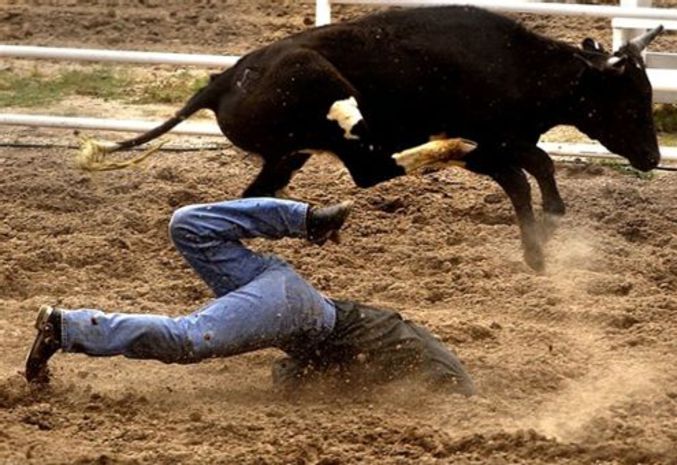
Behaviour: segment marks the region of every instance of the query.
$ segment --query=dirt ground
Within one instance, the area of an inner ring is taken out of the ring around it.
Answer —
[[[354,187],[342,166],[329,157],[315,157],[293,180],[288,195],[322,204],[349,198],[357,203],[340,245],[312,246],[300,241],[252,242],[253,247],[283,256],[324,293],[392,308],[429,327],[458,352],[475,379],[481,394],[473,398],[427,392],[408,382],[370,389],[314,385],[290,399],[271,389],[269,365],[280,353],[270,351],[187,366],[63,354],[53,358],[53,382],[48,389],[30,389],[21,374],[25,352],[34,334],[35,311],[42,303],[128,312],[186,314],[211,298],[168,242],[167,223],[174,207],[237,196],[256,172],[257,160],[232,147],[214,151],[164,152],[140,170],[88,175],[73,168],[69,148],[0,149],[0,464],[354,464],[677,464],[677,183],[674,172],[658,172],[648,180],[604,166],[580,163],[558,164],[558,179],[569,211],[547,249],[548,270],[539,276],[523,264],[511,206],[496,184],[457,169],[398,179],[366,191]],[[239,53],[287,33],[302,29],[312,18],[312,6],[301,2],[112,0],[14,1],[0,1],[0,42]],[[576,20],[575,24],[525,18],[553,34],[577,40],[600,27],[600,38],[610,35],[605,22]],[[3,128],[3,136],[19,140],[65,140],[71,137],[60,131]],[[343,8],[339,17],[355,15],[355,9]]]

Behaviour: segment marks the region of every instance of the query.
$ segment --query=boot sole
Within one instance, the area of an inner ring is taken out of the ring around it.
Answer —
[[[26,377],[29,382],[39,378],[40,373],[44,370],[39,370],[35,373],[29,372],[29,365],[31,361],[37,359],[36,355],[38,347],[45,343],[45,334],[50,317],[54,310],[52,306],[42,306],[39,310],[35,323],[35,327],[38,332],[25,360],[26,372]]]

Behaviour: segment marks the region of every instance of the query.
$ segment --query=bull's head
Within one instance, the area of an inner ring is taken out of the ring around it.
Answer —
[[[584,63],[584,70],[580,76],[576,123],[578,128],[592,138],[597,139],[611,151],[628,159],[633,167],[645,171],[655,168],[660,160],[660,156],[652,112],[652,89],[646,71],[641,51],[664,29],[660,26],[626,44],[613,54],[608,54],[595,42],[590,39],[584,41],[580,58]]]

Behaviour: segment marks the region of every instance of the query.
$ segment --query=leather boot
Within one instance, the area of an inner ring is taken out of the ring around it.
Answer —
[[[48,377],[47,362],[61,347],[61,334],[62,310],[56,309],[50,306],[42,306],[39,311],[35,325],[38,332],[26,359],[25,375],[28,382],[48,382]]]
[[[352,202],[345,201],[340,203],[324,207],[311,207],[308,211],[306,227],[307,227],[307,236],[308,240],[319,245],[324,244],[327,240],[331,240],[335,242],[339,241],[338,232],[345,222],[349,214],[352,207]]]

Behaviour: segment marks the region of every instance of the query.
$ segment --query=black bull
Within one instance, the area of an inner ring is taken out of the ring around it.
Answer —
[[[406,173],[392,158],[392,154],[427,142],[431,136],[440,133],[477,142],[477,147],[462,159],[468,170],[490,176],[506,191],[516,211],[527,263],[540,271],[544,266],[542,247],[544,229],[535,220],[526,172],[535,178],[541,191],[545,218],[563,214],[566,208],[557,189],[552,159],[535,145],[543,133],[560,123],[572,125],[623,157],[641,171],[656,167],[660,159],[651,108],[652,93],[640,52],[661,30],[653,30],[610,55],[589,38],[579,48],[535,34],[510,19],[477,8],[452,6],[391,11],[340,24],[308,30],[263,47],[241,58],[234,67],[214,76],[175,116],[154,130],[115,146],[115,150],[140,145],[164,133],[201,108],[213,109],[222,132],[238,147],[261,156],[265,162],[259,174],[243,194],[248,197],[272,195],[288,184],[293,174],[309,158],[309,149],[333,152],[344,163],[358,187],[369,187]],[[328,118],[329,111],[337,100],[345,102],[354,97],[360,121],[347,128]]]

